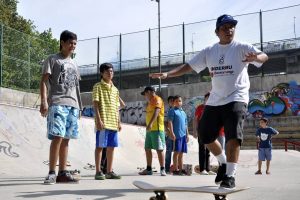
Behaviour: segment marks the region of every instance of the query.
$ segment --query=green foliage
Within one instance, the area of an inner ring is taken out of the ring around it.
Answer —
[[[211,82],[211,76],[201,76],[201,82]]]
[[[2,68],[2,86],[18,89],[27,90],[36,90],[39,88],[39,84],[41,73],[41,65],[43,60],[50,54],[57,52],[59,48],[59,41],[53,38],[52,32],[50,28],[40,33],[36,29],[32,21],[25,19],[17,13],[17,0],[0,0],[0,53],[1,57],[0,64]]]

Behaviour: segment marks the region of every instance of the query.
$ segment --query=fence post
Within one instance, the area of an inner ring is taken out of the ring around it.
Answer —
[[[263,23],[262,16],[262,12],[260,9],[259,15],[260,29],[260,43],[261,51],[263,51]],[[261,66],[261,69],[262,77],[264,77],[264,66]]]
[[[185,62],[185,25],[183,21],[182,28],[182,33],[183,47],[183,65]],[[183,79],[184,85],[186,82],[186,74],[184,74]]]
[[[119,88],[120,90],[122,86],[121,81],[122,75],[121,77],[122,71],[122,35],[120,32],[119,41]]]
[[[148,60],[149,64],[148,62],[149,66],[149,76],[151,73],[151,30],[149,27],[148,34],[148,53],[149,57]],[[148,85],[151,85],[151,78],[152,77],[148,76]]]
[[[97,76],[96,74],[97,78],[97,82],[101,81],[100,80],[100,39],[98,36],[97,41]]]
[[[3,29],[4,27],[2,23],[1,25],[0,40],[0,88],[3,84]]]
[[[29,37],[28,44],[28,88],[30,91],[31,87],[31,62],[30,64],[31,60],[30,58],[31,54],[30,52],[31,46],[30,39]]]

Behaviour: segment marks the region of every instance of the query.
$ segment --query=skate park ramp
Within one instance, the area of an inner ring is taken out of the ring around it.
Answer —
[[[44,176],[48,169],[48,159],[50,143],[46,136],[46,118],[41,117],[39,110],[6,105],[1,104],[0,107],[0,148],[1,176]],[[140,168],[145,167],[146,162],[144,149],[145,127],[126,124],[122,124],[122,129],[119,135],[119,147],[115,149],[115,158],[114,169],[119,172],[127,174],[134,173]],[[80,139],[74,140],[70,140],[69,147],[69,152],[68,163],[71,169],[79,169],[83,175],[93,174],[94,170],[90,170],[89,166],[94,165],[94,153],[95,143],[94,122],[93,118],[82,117],[80,120]],[[189,146],[189,151],[196,153],[197,149],[197,144],[195,139],[191,139]],[[158,164],[155,151],[153,155],[154,160],[153,165],[158,169]]]
[[[84,199],[105,200],[109,199],[128,200],[134,199],[138,200],[149,199],[153,194],[142,191],[134,187],[131,183],[135,180],[145,181],[160,186],[175,186],[194,187],[214,185],[214,176],[206,176],[193,173],[192,176],[171,176],[161,177],[159,173],[155,173],[151,176],[139,176],[137,168],[145,167],[146,163],[144,148],[145,127],[126,124],[122,124],[122,130],[119,136],[120,147],[115,150],[114,171],[122,176],[122,180],[110,180],[98,181],[94,180],[95,171],[88,164],[94,165],[94,148],[95,144],[94,123],[93,119],[82,117],[80,121],[80,128],[81,138],[77,140],[71,140],[69,146],[69,169],[80,169],[82,177],[79,184],[67,184],[43,185],[43,180],[48,171],[48,158],[50,141],[46,137],[46,119],[40,116],[39,110],[0,104],[0,189],[1,199]],[[298,200],[300,195],[300,152],[291,150],[274,150],[271,165],[271,175],[265,175],[265,163],[263,163],[263,176],[253,175],[257,169],[257,150],[241,150],[236,182],[238,186],[250,186],[252,189],[227,196],[232,200],[236,199],[251,200],[287,200]],[[211,194],[179,192],[180,193],[168,193],[169,200],[194,199],[214,199]],[[184,163],[193,164],[198,164],[197,147],[197,141],[191,137],[189,145],[189,153],[185,155]],[[159,172],[159,167],[156,155],[153,151],[153,165]],[[211,156],[212,163],[216,163],[215,157]]]

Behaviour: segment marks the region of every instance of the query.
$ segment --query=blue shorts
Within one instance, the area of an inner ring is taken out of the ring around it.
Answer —
[[[260,161],[271,160],[272,160],[272,149],[270,148],[259,148],[258,153],[258,157]]]
[[[175,146],[174,151],[177,152],[187,153],[187,145],[186,136],[184,136],[180,138],[176,138],[175,142]]]
[[[67,139],[78,139],[79,137],[78,125],[79,111],[77,108],[72,107],[68,106],[57,105],[53,105],[48,108],[47,122],[47,131],[48,139],[52,140],[55,136],[60,137]]]
[[[98,131],[96,131],[96,147],[102,148],[111,147],[118,147],[118,132],[113,130],[105,129],[104,130]]]

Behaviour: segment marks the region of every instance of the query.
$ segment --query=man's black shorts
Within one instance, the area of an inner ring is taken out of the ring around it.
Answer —
[[[201,119],[199,122],[198,130],[199,136],[203,143],[206,144],[212,143],[214,141],[218,138],[220,129],[224,126],[224,130],[225,134],[226,142],[232,139],[238,139],[242,144],[243,136],[243,128],[244,120],[246,117],[247,108],[247,104],[243,102],[232,102],[227,104],[219,106],[208,106],[210,105],[205,106]]]

